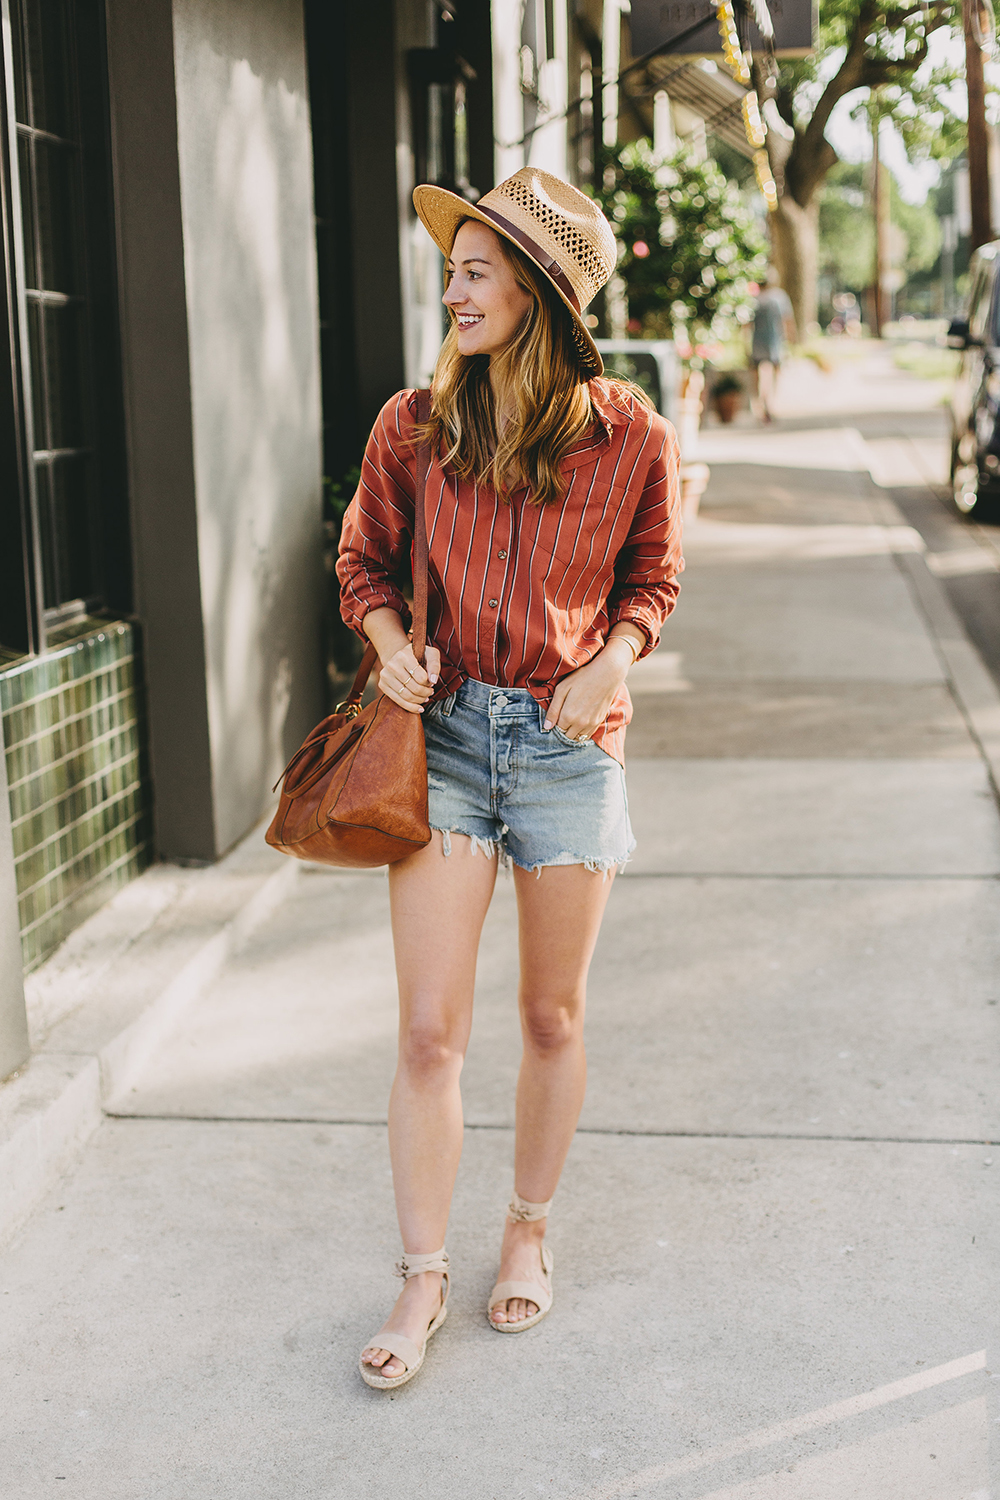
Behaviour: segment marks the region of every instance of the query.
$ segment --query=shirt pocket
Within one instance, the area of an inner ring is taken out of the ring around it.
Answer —
[[[565,500],[540,537],[547,562],[547,576],[558,583],[562,578],[571,583],[599,574],[610,582],[613,575],[615,560],[628,535],[630,507],[626,487],[608,486],[578,470]]]

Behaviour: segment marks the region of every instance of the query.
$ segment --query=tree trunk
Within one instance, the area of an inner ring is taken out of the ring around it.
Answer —
[[[814,329],[817,319],[817,289],[819,249],[818,222],[818,202],[814,201],[804,209],[787,192],[779,198],[776,210],[769,217],[772,236],[773,257],[781,282],[791,301],[799,340],[805,340]]]

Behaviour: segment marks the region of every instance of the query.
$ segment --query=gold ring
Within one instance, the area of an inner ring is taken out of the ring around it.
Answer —
[[[576,737],[577,743],[587,742],[590,740],[590,736],[587,734],[581,734]]]

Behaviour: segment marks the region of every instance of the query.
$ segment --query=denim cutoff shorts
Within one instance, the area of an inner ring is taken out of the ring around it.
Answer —
[[[423,714],[428,769],[429,823],[444,834],[444,854],[451,853],[450,833],[468,835],[474,848],[539,873],[542,867],[581,864],[601,874],[626,862],[635,845],[628,814],[623,766],[589,740],[582,743],[571,740],[557,727],[544,732],[545,710],[526,689],[496,687],[468,678],[456,692],[427,706]]]

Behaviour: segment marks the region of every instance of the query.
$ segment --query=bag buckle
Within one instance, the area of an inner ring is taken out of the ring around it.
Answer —
[[[349,699],[337,704],[335,709],[335,713],[344,713],[349,721],[357,717],[361,711],[361,705],[359,701]]]

